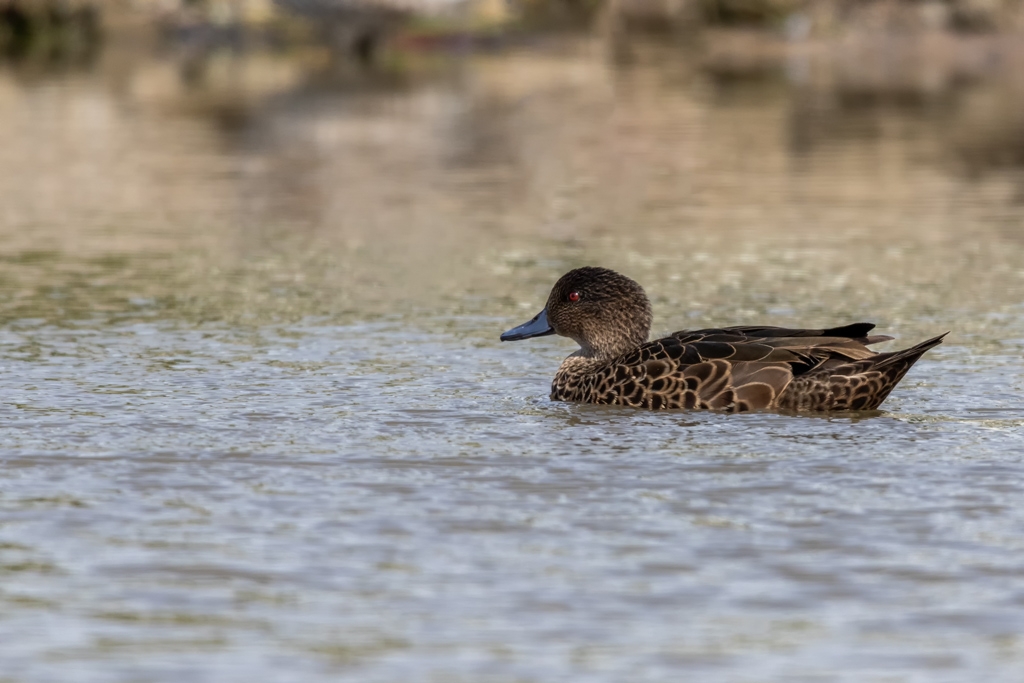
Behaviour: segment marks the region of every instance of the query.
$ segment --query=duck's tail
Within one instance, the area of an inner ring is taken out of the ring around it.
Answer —
[[[904,367],[903,374],[927,351],[942,343],[944,337],[950,333],[947,332],[922,342],[912,347],[898,351],[880,354],[875,357],[874,367],[877,369],[894,365]]]
[[[919,358],[926,352],[941,343],[948,332],[903,350],[879,354],[872,357],[822,369],[794,379],[780,397],[779,407],[784,409],[840,411],[876,410]]]
[[[950,333],[946,332],[907,349],[880,355],[874,358],[867,372],[869,376],[876,372],[880,373],[880,386],[878,390],[870,393],[870,398],[865,403],[864,408],[856,407],[857,399],[851,401],[850,409],[857,410],[875,410],[887,397],[892,390],[903,378],[912,366],[929,350],[942,343],[943,338]]]

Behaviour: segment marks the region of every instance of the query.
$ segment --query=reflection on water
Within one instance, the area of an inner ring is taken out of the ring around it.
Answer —
[[[824,680],[1015,680],[1023,662],[1020,535],[1024,513],[1014,481],[1022,475],[1024,306],[1020,85],[1012,79],[955,80],[928,97],[850,95],[839,78],[724,78],[679,53],[613,67],[592,44],[551,44],[527,51],[384,64],[382,74],[334,64],[314,51],[290,55],[213,53],[197,63],[108,49],[90,70],[48,76],[6,66],[0,78],[0,364],[5,382],[0,409],[0,648],[5,674],[20,679],[133,680],[677,680],[681,668],[706,681],[816,676]],[[949,342],[923,359],[878,415],[813,418],[652,414],[548,403],[547,383],[570,344],[554,338],[501,347],[496,334],[536,308],[559,273],[588,262],[623,270],[648,286],[658,330],[747,322],[829,324],[869,318],[907,343],[950,328]]]

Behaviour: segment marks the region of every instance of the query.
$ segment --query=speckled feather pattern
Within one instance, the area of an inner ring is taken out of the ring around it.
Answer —
[[[644,344],[623,356],[606,361],[571,356],[564,361],[552,382],[551,399],[572,402],[621,405],[652,409],[700,409],[736,412],[771,409],[791,411],[839,411],[876,409],[919,357],[942,340],[940,336],[905,351],[877,355],[855,340],[820,337],[760,339],[748,338],[725,341],[699,341],[686,343],[677,338],[699,335],[701,331],[681,333]],[[791,345],[780,349],[763,342],[791,341]],[[871,356],[859,359],[849,357],[865,352]],[[812,342],[797,345],[797,340]]]
[[[586,266],[569,272],[554,285],[543,312],[550,328],[515,335],[523,326],[503,335],[503,339],[514,340],[553,332],[576,340],[582,348],[564,360],[553,381],[550,395],[553,400],[585,403],[622,405],[650,409],[696,409],[740,412],[755,410],[811,411],[876,410],[915,362],[928,350],[941,343],[944,334],[898,352],[876,353],[867,347],[892,337],[868,334],[875,325],[863,322],[829,329],[796,329],[760,326],[731,327],[678,332],[658,340],[646,342],[652,318],[649,300],[641,287],[631,279],[607,269]]]

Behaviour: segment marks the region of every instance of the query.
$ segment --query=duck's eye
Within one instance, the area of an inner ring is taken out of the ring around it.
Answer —
[[[578,301],[580,298],[580,293],[575,291],[571,292],[568,296],[569,301],[574,302]]]

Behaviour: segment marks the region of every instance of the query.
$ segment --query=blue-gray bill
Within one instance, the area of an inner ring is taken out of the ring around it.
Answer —
[[[547,309],[544,309],[529,321],[507,331],[500,336],[500,341],[512,341],[554,334],[554,330],[549,323],[547,317]]]

